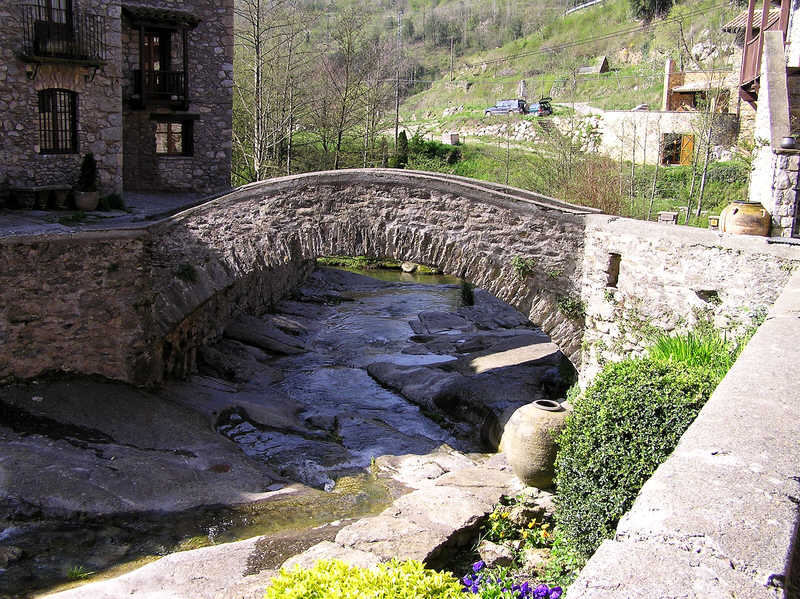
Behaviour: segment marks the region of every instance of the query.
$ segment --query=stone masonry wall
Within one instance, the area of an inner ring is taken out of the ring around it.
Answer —
[[[135,380],[147,374],[152,316],[152,296],[148,237],[145,231],[92,233],[66,236],[7,237],[0,240],[0,381],[10,376],[29,378],[53,371],[101,375],[112,379]]]
[[[12,186],[24,186],[58,184],[73,184],[77,179],[81,156],[91,150],[98,162],[100,192],[104,194],[122,191],[122,131],[119,57],[120,53],[120,4],[96,0],[84,0],[79,4],[87,13],[105,15],[106,56],[108,63],[99,70],[92,81],[87,81],[87,75],[92,72],[85,67],[65,64],[42,65],[34,81],[27,80],[26,65],[15,56],[24,43],[20,3],[0,2],[0,90],[0,147],[0,181],[8,176]],[[59,88],[78,92],[78,154],[40,154],[37,91],[50,88]]]
[[[122,79],[126,102],[124,115],[125,125],[124,139],[125,155],[124,175],[126,190],[196,191],[211,193],[230,188],[232,132],[233,65],[233,0],[148,0],[134,3],[152,7],[185,11],[201,19],[200,23],[188,33],[188,73],[190,106],[186,112],[198,116],[193,122],[193,156],[156,156],[155,151],[155,122],[150,115],[155,112],[171,113],[167,108],[148,106],[141,110],[132,109],[127,100],[132,90],[133,70],[139,67],[139,32],[123,24],[122,39],[124,59],[122,66]],[[182,70],[181,36],[176,32],[172,37],[172,57],[175,70]]]
[[[588,217],[585,246],[583,292],[586,309],[586,323],[581,377],[589,381],[604,363],[643,352],[656,333],[689,329],[700,321],[710,321],[719,329],[737,335],[762,319],[781,291],[794,268],[800,265],[800,253],[792,246],[768,243],[767,238],[716,233],[706,230],[593,215]]]

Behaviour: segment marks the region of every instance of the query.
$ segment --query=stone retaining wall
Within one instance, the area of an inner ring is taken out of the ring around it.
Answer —
[[[53,371],[95,374],[114,379],[135,380],[146,372],[152,316],[152,282],[149,276],[149,241],[145,231],[106,232],[56,236],[7,237],[0,239],[0,379],[8,377],[29,378]]]
[[[585,242],[583,296],[586,307],[586,325],[583,342],[582,380],[590,380],[604,363],[643,352],[657,333],[690,329],[699,322],[711,322],[716,328],[736,337],[762,319],[788,280],[793,269],[800,264],[800,253],[795,246],[771,243],[769,238],[724,234],[702,229],[646,222],[599,215],[588,216]]]

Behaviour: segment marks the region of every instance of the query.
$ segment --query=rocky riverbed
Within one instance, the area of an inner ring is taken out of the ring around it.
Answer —
[[[96,571],[113,575],[173,551],[189,549],[119,578],[64,592],[63,597],[163,596],[184,597],[257,596],[268,578],[285,559],[323,541],[334,545],[328,551],[361,551],[379,559],[403,550],[392,538],[401,540],[419,528],[431,532],[415,556],[432,558],[456,541],[457,532],[473,528],[495,499],[515,485],[506,465],[485,453],[496,450],[504,422],[515,408],[538,398],[562,395],[571,375],[558,349],[520,314],[477,289],[473,306],[463,306],[459,285],[378,280],[342,271],[319,269],[292,299],[281,303],[274,314],[241,318],[229,326],[223,339],[201,351],[199,373],[152,393],[101,380],[62,378],[4,387],[0,396],[0,596],[28,597],[34,589]],[[424,525],[419,514],[437,503],[462,506],[442,522]],[[382,541],[375,522],[362,531],[357,519],[388,508]],[[203,576],[181,576],[199,567]],[[211,554],[218,568],[205,567]],[[216,543],[251,538],[224,546]]]

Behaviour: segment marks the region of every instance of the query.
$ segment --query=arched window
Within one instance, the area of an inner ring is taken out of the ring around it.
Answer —
[[[77,153],[78,149],[77,136],[77,93],[68,90],[58,89],[49,89],[38,92],[40,153],[46,154],[53,153]]]

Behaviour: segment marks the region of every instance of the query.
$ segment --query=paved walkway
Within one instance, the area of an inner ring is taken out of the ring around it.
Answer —
[[[0,237],[52,233],[61,234],[84,230],[90,230],[135,227],[204,202],[220,195],[205,196],[199,193],[124,193],[125,210],[81,212],[77,211],[0,209]]]

